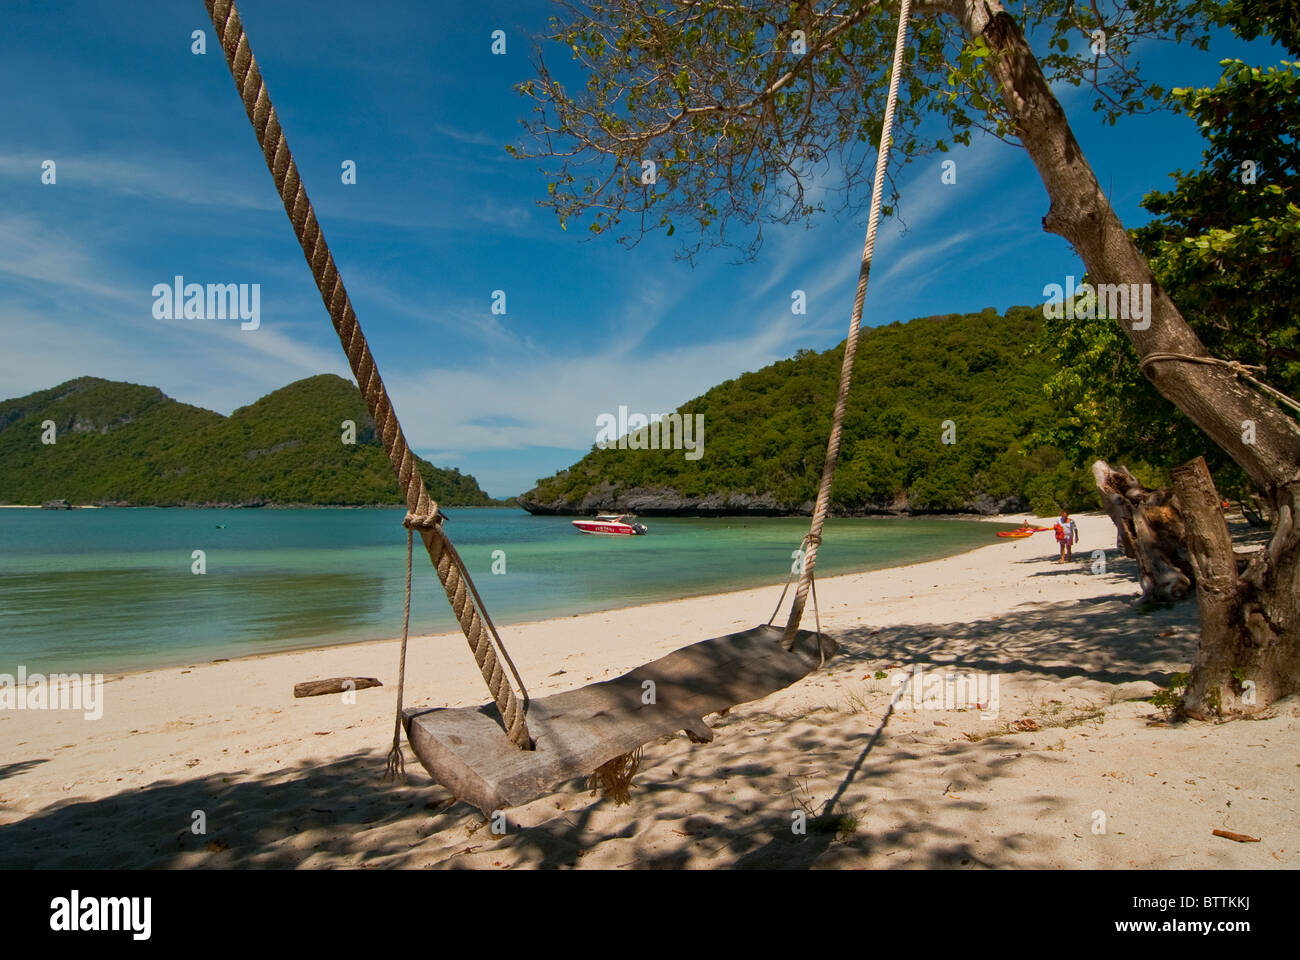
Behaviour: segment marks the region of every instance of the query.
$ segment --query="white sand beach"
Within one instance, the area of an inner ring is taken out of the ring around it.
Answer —
[[[0,711],[0,867],[190,867],[1001,868],[1300,867],[1300,701],[1288,698],[1259,720],[1168,724],[1145,698],[1190,664],[1196,641],[1195,601],[1146,614],[1135,610],[1133,564],[1116,554],[1114,528],[1103,514],[1077,516],[1081,538],[1073,563],[1057,564],[1051,533],[1002,542],[942,561],[818,580],[822,625],[842,642],[842,652],[821,671],[788,689],[709,719],[717,734],[713,745],[693,746],[682,733],[646,746],[630,804],[617,806],[575,783],[508,813],[508,833],[495,836],[481,814],[434,785],[407,748],[408,783],[395,788],[380,779],[394,721],[397,641],[349,645],[109,677],[102,720],[49,711]],[[693,641],[749,627],[768,618],[780,586],[517,625],[502,632],[534,696],[610,677]],[[469,704],[485,700],[481,681],[460,635],[413,640],[408,671],[407,704]],[[929,672],[950,667],[997,677],[998,711],[892,708],[889,681],[875,678],[919,666]],[[354,705],[334,695],[294,700],[294,682],[344,675],[380,677],[385,686],[356,692]],[[1218,828],[1258,838],[1243,844],[1211,835]],[[1093,549],[1107,550],[1107,572],[1091,572]],[[800,810],[813,820],[804,836],[791,831]],[[206,816],[206,834],[192,833],[195,810]]]

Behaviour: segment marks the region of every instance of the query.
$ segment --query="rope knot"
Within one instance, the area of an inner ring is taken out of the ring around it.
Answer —
[[[1252,372],[1265,373],[1267,368],[1259,365],[1247,364],[1237,360],[1231,360],[1226,362],[1227,367],[1237,376],[1245,376],[1249,377]]]
[[[445,519],[440,510],[436,510],[431,514],[418,515],[412,512],[406,514],[402,522],[404,527],[411,529],[434,529],[440,527]]]

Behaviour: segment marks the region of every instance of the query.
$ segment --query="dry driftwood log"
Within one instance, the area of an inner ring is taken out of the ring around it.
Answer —
[[[294,691],[295,698],[309,697],[344,692],[344,690],[357,690],[373,687],[383,686],[377,678],[349,677],[339,677],[321,680],[308,681],[295,684]]]
[[[1119,546],[1126,555],[1137,560],[1143,602],[1168,602],[1185,598],[1192,588],[1196,574],[1185,541],[1186,536],[1184,520],[1172,490],[1152,490],[1145,487],[1123,466],[1112,466],[1098,459],[1093,465],[1092,471],[1104,505],[1119,532]]]
[[[1260,842],[1260,838],[1253,837],[1248,835],[1220,829],[1216,829],[1212,831],[1214,836],[1229,839],[1237,842],[1250,843],[1255,843]]]

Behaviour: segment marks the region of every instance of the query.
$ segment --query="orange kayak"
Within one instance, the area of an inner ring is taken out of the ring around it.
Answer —
[[[1037,525],[1030,525],[1026,523],[1014,530],[997,532],[997,537],[1010,538],[1021,538],[1029,536],[1037,532],[1043,532],[1055,529],[1052,527]]]

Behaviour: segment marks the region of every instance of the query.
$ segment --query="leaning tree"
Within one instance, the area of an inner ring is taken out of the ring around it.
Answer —
[[[1253,712],[1300,687],[1300,538],[1294,519],[1300,504],[1300,428],[1268,398],[1239,377],[1240,369],[1212,357],[1166,294],[1100,188],[1050,84],[1084,86],[1110,122],[1162,99],[1164,91],[1144,81],[1134,53],[1139,41],[1162,38],[1207,47],[1209,26],[1241,1],[1221,5],[1207,0],[1044,0],[1026,6],[1019,23],[997,0],[917,0],[893,141],[907,159],[969,141],[975,128],[1019,144],[1029,153],[1051,200],[1041,226],[1066,240],[1082,260],[1093,284],[1150,284],[1150,324],[1116,321],[1137,352],[1145,376],[1239,466],[1271,503],[1275,524],[1269,545],[1239,573],[1211,478],[1198,461],[1176,471],[1176,510],[1196,577],[1203,635],[1185,701],[1193,717]],[[565,225],[585,216],[593,233],[616,231],[630,244],[654,229],[681,235],[684,257],[718,243],[754,255],[766,223],[791,223],[824,210],[826,196],[851,211],[865,203],[887,86],[897,3],[890,1],[587,0],[562,5],[536,55],[537,77],[519,88],[533,103],[530,144],[513,152],[541,159],[549,178],[547,201]],[[572,61],[553,70],[545,55],[550,43],[563,45]],[[1026,38],[1026,28],[1043,49],[1037,56]]]
[[[1256,384],[1298,413],[1300,406],[1285,395],[1300,396],[1300,329],[1294,317],[1300,293],[1300,64],[1285,60],[1269,69],[1251,67],[1240,60],[1223,60],[1221,81],[1215,87],[1175,90],[1170,98],[1194,121],[1207,142],[1201,169],[1174,173],[1175,189],[1147,194],[1141,205],[1156,217],[1132,234],[1156,275],[1213,356],[1234,358],[1248,369],[1268,371]],[[1166,465],[1205,455],[1221,493],[1255,499],[1249,480],[1225,452],[1206,444],[1206,435],[1141,376],[1139,355],[1114,321],[1103,317],[1070,320],[1048,316],[1041,340],[1054,368],[1046,386],[1061,413],[1038,439],[1065,448],[1075,460],[1101,455]],[[1169,600],[1187,594],[1195,574],[1172,490],[1147,490],[1130,472],[1099,461],[1094,467],[1105,503],[1121,528],[1126,552],[1137,559],[1144,600]],[[1251,0],[1251,18],[1232,26],[1241,35],[1258,31],[1285,44],[1292,58],[1300,57],[1294,7],[1288,12]],[[1140,527],[1158,538],[1128,536]],[[1248,507],[1245,516],[1259,523]]]

